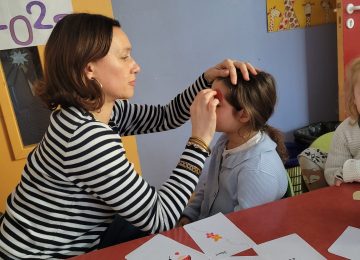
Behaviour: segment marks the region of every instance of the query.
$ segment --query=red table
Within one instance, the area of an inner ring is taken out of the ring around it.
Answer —
[[[225,215],[246,234],[258,244],[293,233],[296,233],[306,241],[327,259],[344,259],[344,258],[331,254],[327,250],[349,225],[360,229],[360,201],[355,201],[352,196],[355,191],[360,190],[360,184],[346,184],[339,187],[328,187],[271,203]],[[115,259],[125,259],[126,255],[151,238],[152,236],[141,238],[72,258],[77,260],[102,259],[110,260]],[[201,251],[195,243],[183,228],[178,228],[161,233],[173,239],[183,244]],[[250,249],[238,255],[256,255],[254,251]]]

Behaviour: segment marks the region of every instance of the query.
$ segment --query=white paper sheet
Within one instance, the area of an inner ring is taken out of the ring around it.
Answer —
[[[202,253],[184,245],[174,240],[162,235],[158,234],[142,245],[130,253],[125,257],[128,260],[182,260],[189,260],[187,259],[196,260],[210,260]]]
[[[291,234],[286,236],[263,243],[258,245],[253,248],[258,255],[262,258],[266,260],[311,260],[321,260],[326,259],[297,234]]]
[[[217,260],[262,260],[264,259],[258,256],[229,256],[231,257],[220,258],[218,259],[217,257]]]
[[[255,244],[250,238],[237,227],[227,218],[221,213],[212,216],[189,224],[184,226],[184,228],[202,250],[205,254],[212,258],[221,258],[226,256],[230,256],[253,247]]]
[[[360,229],[358,228],[353,227],[349,226],[330,247],[328,250],[329,252],[346,258],[353,259],[360,259]]]

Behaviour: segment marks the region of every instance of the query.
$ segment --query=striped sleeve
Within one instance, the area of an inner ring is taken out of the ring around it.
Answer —
[[[179,94],[172,100],[168,104],[163,106],[159,105],[146,105],[130,104],[127,100],[117,101],[114,107],[112,117],[109,124],[113,129],[121,135],[132,135],[157,132],[164,131],[176,128],[185,123],[190,118],[190,107],[197,93],[206,88],[210,87],[211,85],[207,83],[203,73],[192,85]]]
[[[186,168],[180,167],[176,168],[171,175],[168,181],[163,184],[161,188],[157,191],[152,187],[140,176],[136,172],[133,165],[127,159],[120,137],[99,123],[94,122],[86,124],[78,129],[77,132],[69,143],[66,156],[65,171],[70,181],[74,183],[79,187],[92,195],[101,199],[110,207],[136,226],[145,231],[157,232],[169,229],[173,227],[185,206],[198,181],[198,175]],[[185,149],[180,159],[188,161],[195,167],[202,169],[207,155],[203,152],[195,147],[190,146]]]

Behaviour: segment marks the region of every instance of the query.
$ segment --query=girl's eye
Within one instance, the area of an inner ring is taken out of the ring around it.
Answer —
[[[123,60],[127,60],[130,56],[124,56],[120,58]]]

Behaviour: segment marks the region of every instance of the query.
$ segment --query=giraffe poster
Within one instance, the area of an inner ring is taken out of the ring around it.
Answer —
[[[268,32],[272,32],[312,26],[328,23],[336,23],[336,15],[333,11],[335,8],[336,0],[274,0],[267,0],[267,24]]]

